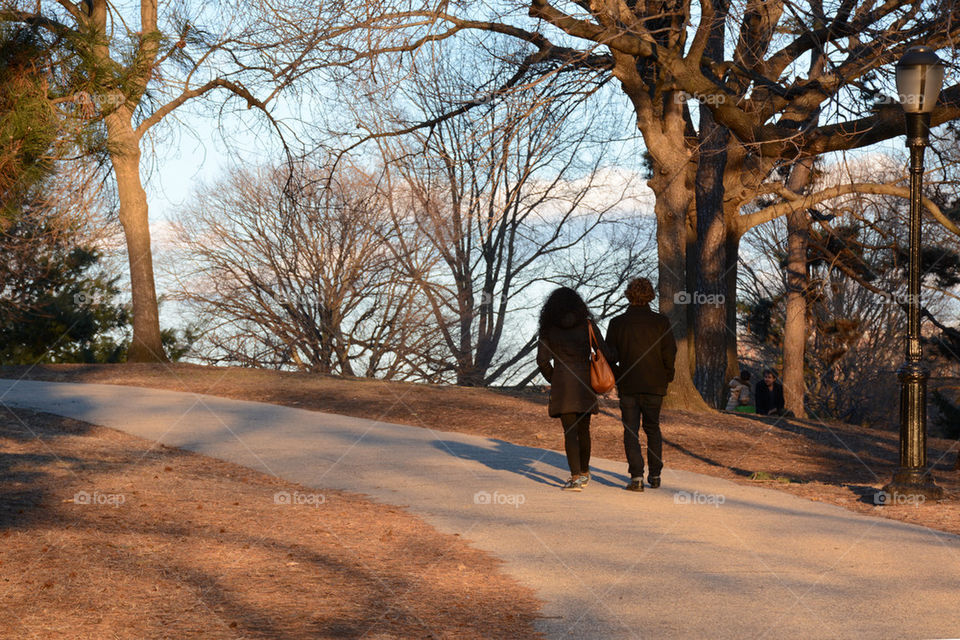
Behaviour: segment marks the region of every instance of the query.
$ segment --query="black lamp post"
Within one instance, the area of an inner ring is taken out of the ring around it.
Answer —
[[[905,113],[907,144],[910,150],[910,203],[908,317],[908,333],[905,361],[896,372],[901,385],[900,400],[900,462],[892,482],[883,488],[895,501],[897,496],[923,496],[930,499],[942,498],[942,489],[935,484],[927,467],[926,448],[926,389],[929,372],[923,363],[920,339],[920,307],[921,275],[920,271],[921,239],[921,193],[924,151],[928,144],[931,113],[934,109],[944,79],[944,67],[937,55],[929,47],[917,46],[909,49],[896,65],[896,81],[901,103]]]

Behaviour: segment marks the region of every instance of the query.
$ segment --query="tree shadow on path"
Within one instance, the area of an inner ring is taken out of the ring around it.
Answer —
[[[433,446],[462,459],[480,462],[492,470],[513,472],[542,484],[559,487],[565,482],[569,474],[566,455],[553,451],[518,445],[503,440],[489,439],[495,447],[489,448],[452,440],[435,440]],[[594,483],[615,487],[622,487],[627,481],[627,477],[591,467],[591,478]],[[538,468],[542,464],[560,470],[560,475],[555,475]]]

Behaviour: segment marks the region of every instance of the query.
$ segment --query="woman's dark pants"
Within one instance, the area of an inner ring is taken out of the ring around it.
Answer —
[[[591,447],[589,427],[590,426],[591,413],[567,413],[559,415],[564,431],[564,438],[565,450],[571,475],[575,476],[587,473],[589,469],[590,451]]]

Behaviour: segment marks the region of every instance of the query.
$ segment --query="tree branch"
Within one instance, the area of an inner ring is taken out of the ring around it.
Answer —
[[[738,217],[737,222],[738,235],[742,235],[755,226],[769,222],[785,214],[810,207],[820,202],[851,193],[859,193],[881,195],[891,195],[906,198],[910,197],[910,188],[887,184],[863,183],[849,183],[828,188],[803,197],[781,186],[772,189],[787,201],[761,209],[756,212]],[[922,198],[922,204],[939,223],[955,235],[960,236],[960,227],[944,215],[938,206],[927,198]]]
[[[142,137],[149,129],[160,121],[167,115],[191,99],[201,96],[217,88],[222,88],[247,101],[248,109],[255,107],[268,114],[266,103],[262,102],[255,97],[243,86],[222,78],[218,78],[194,89],[186,89],[176,98],[165,104],[155,111],[136,128],[137,137]]]
[[[631,35],[627,35],[622,29],[616,30],[605,28],[585,21],[579,20],[553,7],[545,0],[532,0],[528,14],[532,17],[542,19],[570,35],[597,43],[626,54],[641,57],[655,57],[655,48],[652,37],[647,34],[647,39]],[[645,32],[641,25],[635,24],[635,29]]]
[[[60,36],[68,36],[75,35],[78,33],[69,27],[57,21],[39,14],[10,9],[0,10],[0,23],[11,22],[17,22],[27,24],[44,28],[54,34]]]
[[[77,22],[82,24],[86,17],[85,15],[78,6],[69,0],[57,0],[57,3],[64,7]]]

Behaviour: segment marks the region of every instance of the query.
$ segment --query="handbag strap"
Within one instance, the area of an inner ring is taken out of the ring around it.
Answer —
[[[588,317],[588,332],[590,348],[594,351],[599,351],[599,347],[593,330],[593,325],[592,321]]]

